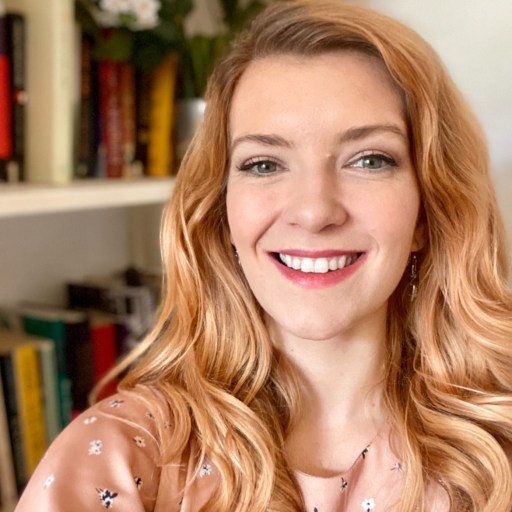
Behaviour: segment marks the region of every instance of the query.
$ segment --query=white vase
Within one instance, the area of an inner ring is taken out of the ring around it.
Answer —
[[[181,162],[191,140],[195,132],[197,127],[203,119],[206,103],[204,99],[200,98],[189,98],[176,100],[175,148],[175,154],[177,162]]]

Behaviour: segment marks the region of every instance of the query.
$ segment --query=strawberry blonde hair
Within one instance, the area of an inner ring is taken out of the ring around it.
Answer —
[[[491,181],[485,141],[477,123],[431,47],[406,26],[373,11],[345,5],[338,1],[295,1],[272,4],[252,24],[215,71],[209,82],[205,117],[181,165],[173,194],[164,214],[161,241],[165,274],[165,290],[155,330],[130,358],[138,362],[124,380],[123,387],[130,390],[140,383],[159,387],[172,411],[173,434],[166,444],[163,463],[178,460],[193,437],[200,455],[207,454],[220,471],[220,485],[206,508],[210,511],[295,511],[304,509],[300,492],[283,454],[287,435],[298,413],[300,402],[292,370],[273,347],[263,323],[260,310],[235,259],[230,243],[225,202],[229,136],[228,117],[233,93],[242,74],[253,60],[281,54],[311,57],[329,52],[356,50],[379,58],[404,96],[411,141],[411,153],[422,197],[420,221],[424,226],[427,242],[419,254],[418,296],[411,302],[408,278],[406,274],[390,299],[385,389],[385,402],[406,469],[404,490],[397,510],[404,512],[428,508],[425,498],[428,483],[437,480],[449,491],[453,511],[506,512],[512,502],[512,475],[506,452],[512,436],[512,303],[507,281],[507,261],[503,229]]]

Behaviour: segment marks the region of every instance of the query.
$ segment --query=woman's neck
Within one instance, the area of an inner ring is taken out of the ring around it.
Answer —
[[[290,465],[307,473],[322,475],[328,475],[341,471],[352,463],[354,458],[374,437],[386,420],[382,404],[382,390],[386,357],[385,338],[385,326],[377,323],[358,332],[328,340],[305,340],[287,333],[271,332],[277,347],[292,365],[297,373],[302,399],[301,415],[287,442],[287,452]]]

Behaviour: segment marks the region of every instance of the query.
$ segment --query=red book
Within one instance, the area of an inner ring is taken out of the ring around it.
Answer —
[[[101,136],[102,142],[105,152],[105,173],[106,177],[121,177],[123,174],[123,152],[122,121],[120,91],[120,64],[116,62],[106,59],[99,62],[100,115],[101,123]]]
[[[93,362],[94,380],[96,385],[116,363],[117,357],[117,328],[114,319],[107,315],[97,312],[90,312],[90,320]],[[103,387],[98,398],[105,398],[115,393],[117,388],[117,381],[113,380]]]
[[[0,159],[9,159],[12,155],[12,107],[10,93],[10,67],[9,56],[7,50],[7,24],[5,14],[3,7],[0,3]]]

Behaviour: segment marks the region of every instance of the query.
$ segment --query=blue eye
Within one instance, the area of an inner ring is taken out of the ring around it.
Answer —
[[[374,153],[361,156],[354,160],[349,163],[349,167],[365,169],[369,171],[378,171],[390,168],[391,167],[396,167],[397,165],[396,161],[392,158],[381,154]]]
[[[267,159],[262,159],[258,160],[251,160],[238,167],[240,171],[247,172],[251,173],[258,176],[264,176],[273,174],[280,170],[281,168],[280,164],[273,160]]]

